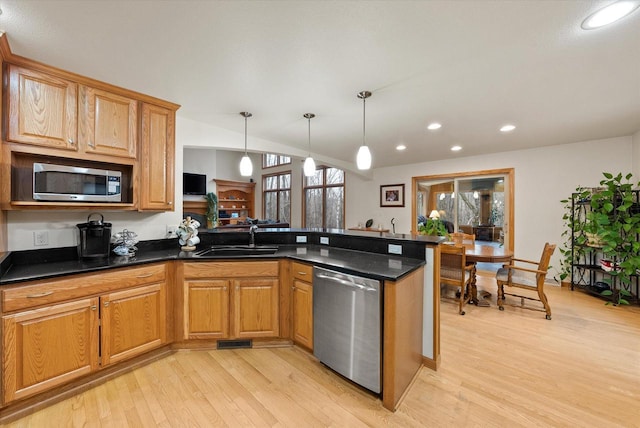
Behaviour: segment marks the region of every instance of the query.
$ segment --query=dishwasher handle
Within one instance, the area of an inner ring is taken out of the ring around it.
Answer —
[[[363,291],[372,292],[377,292],[376,288],[366,286],[358,284],[336,277],[328,275],[321,274],[317,274],[316,277],[322,279],[330,280],[341,284],[350,287],[357,288]]]

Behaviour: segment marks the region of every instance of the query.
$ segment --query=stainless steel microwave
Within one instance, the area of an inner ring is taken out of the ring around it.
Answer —
[[[114,171],[44,163],[33,163],[33,199],[44,201],[66,201],[89,202],[122,202],[121,188],[122,172]]]

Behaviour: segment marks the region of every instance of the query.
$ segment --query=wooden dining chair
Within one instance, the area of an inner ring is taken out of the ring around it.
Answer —
[[[462,244],[466,246],[475,246],[475,242],[476,238],[475,234],[469,234],[461,232],[454,232],[449,234],[449,236],[454,243],[458,244]]]
[[[475,271],[475,264],[468,265],[466,261],[465,248],[463,245],[455,245],[441,244],[440,283],[446,286],[454,286],[459,287],[456,299],[459,304],[459,311],[460,315],[465,315],[464,307],[471,299],[473,294],[471,288],[473,285],[473,279]]]
[[[546,319],[551,320],[551,310],[546,296],[544,292],[544,285],[550,261],[551,256],[556,248],[555,244],[546,243],[543,250],[541,258],[539,262],[515,258],[513,258],[510,264],[504,266],[498,270],[496,276],[498,291],[497,304],[500,310],[504,310],[504,299],[505,295],[517,297],[521,299],[521,307],[528,309],[538,310],[546,312]],[[518,288],[537,292],[538,298],[503,291],[505,286]],[[524,299],[532,300],[541,302],[544,308],[524,306]]]

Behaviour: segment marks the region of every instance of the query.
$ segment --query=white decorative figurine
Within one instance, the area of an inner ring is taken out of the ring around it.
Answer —
[[[184,219],[182,223],[178,226],[177,233],[179,240],[180,245],[182,245],[181,249],[184,251],[192,251],[196,249],[196,245],[200,242],[200,238],[197,236],[198,232],[198,227],[200,227],[200,223],[189,216]]]

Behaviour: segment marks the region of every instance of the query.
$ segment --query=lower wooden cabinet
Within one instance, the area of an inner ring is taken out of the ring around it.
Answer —
[[[166,283],[161,283],[110,293],[100,298],[101,308],[102,332],[101,337],[102,365],[105,366],[140,354],[163,345],[166,341]]]
[[[163,345],[167,342],[166,311],[167,301],[166,264],[152,264],[146,266],[119,270],[101,274],[88,274],[47,281],[2,290],[3,310],[14,307],[16,312],[2,314],[2,403],[6,404],[47,390],[93,372],[102,367],[136,356]],[[83,291],[91,296],[73,300],[61,301],[55,300],[67,296],[80,296]],[[31,307],[43,299],[52,299],[43,307]]]
[[[279,333],[279,305],[278,301],[279,295],[279,278],[245,278],[234,280],[232,321],[234,337],[239,338],[277,337]]]
[[[313,274],[313,266],[297,262],[292,262],[292,337],[294,342],[310,350],[313,350],[313,288],[312,284]]]
[[[279,336],[279,261],[250,261],[230,262],[209,262],[185,263],[182,272],[182,280],[184,288],[184,339],[274,338]]]
[[[202,279],[185,281],[185,285],[187,293],[187,299],[186,304],[188,309],[186,313],[188,330],[188,338],[195,339],[225,339],[230,337],[229,324],[229,306],[230,284],[230,280]]]
[[[94,371],[98,368],[99,355],[98,328],[99,323],[98,298],[88,298],[2,317],[3,337],[3,404],[41,392]]]

